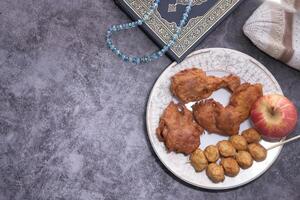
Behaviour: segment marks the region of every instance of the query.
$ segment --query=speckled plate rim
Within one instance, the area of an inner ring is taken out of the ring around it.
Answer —
[[[181,180],[193,186],[200,188],[211,190],[225,190],[237,188],[247,184],[253,181],[258,178],[266,172],[274,163],[276,161],[282,150],[283,146],[278,147],[278,153],[273,159],[268,166],[257,175],[250,179],[240,184],[234,185],[233,186],[218,188],[220,187],[209,187],[202,185],[200,185],[193,183],[186,179],[178,175],[171,169],[168,166],[163,160],[158,153],[151,138],[150,134],[150,124],[149,120],[150,106],[150,100],[152,99],[153,95],[153,88],[155,88],[160,80],[162,76],[161,75],[168,69],[177,65],[178,63],[174,62],[167,67],[166,67],[157,79],[154,84],[152,88],[149,96],[148,99],[146,111],[146,122],[148,137],[150,141],[152,147],[155,153],[159,159],[162,164],[175,176]],[[282,90],[278,82],[277,81],[268,69],[262,64],[252,57],[242,52],[236,50],[225,48],[205,48],[207,49],[203,49],[195,51],[189,55],[188,54],[187,58],[211,51],[218,50],[229,51],[229,52],[241,54],[243,56],[247,57],[267,74],[272,80],[276,86],[281,92],[283,94]],[[284,140],[283,138],[282,141]]]

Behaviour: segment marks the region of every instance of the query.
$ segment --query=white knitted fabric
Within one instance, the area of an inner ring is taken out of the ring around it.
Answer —
[[[248,19],[243,28],[244,34],[260,49],[276,59],[280,59],[287,49],[284,43],[284,39],[287,26],[286,13],[291,13],[293,20],[293,24],[291,28],[292,34],[292,45],[291,47],[294,51],[291,58],[285,63],[291,66],[299,70],[300,70],[300,11],[295,8],[296,2],[300,0],[281,0],[280,4],[273,3],[276,0],[270,0],[265,2],[254,12],[252,16]]]

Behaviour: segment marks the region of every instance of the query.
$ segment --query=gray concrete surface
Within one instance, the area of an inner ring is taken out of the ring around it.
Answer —
[[[0,200],[34,200],[38,199],[81,200],[120,199],[157,199],[164,200],[183,199],[187,200],[198,199],[214,200],[219,199],[300,200],[300,152],[299,143],[293,143],[285,146],[278,160],[263,176],[248,185],[234,190],[214,192],[195,188],[183,183],[168,172],[158,159],[152,150],[146,135],[145,122],[145,108],[150,90],[156,79],[171,61],[166,56],[157,62],[142,66],[134,66],[120,62],[105,46],[104,39],[106,28],[110,25],[130,20],[109,0],[0,0]],[[257,0],[248,0],[239,7],[225,22],[209,35],[198,48],[213,47],[223,47],[232,48],[247,53],[262,62],[274,75],[282,86],[284,93],[300,107],[300,73],[273,59],[257,49],[251,43],[242,33],[241,28],[245,21],[261,2]],[[120,47],[132,53],[140,53],[154,51],[156,47],[141,31],[137,30],[116,38]],[[300,132],[299,124],[296,133]]]

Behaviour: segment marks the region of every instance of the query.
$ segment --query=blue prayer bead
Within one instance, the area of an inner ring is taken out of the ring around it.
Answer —
[[[158,55],[154,53],[154,54],[151,55],[151,59],[152,58],[155,60],[159,58],[159,56]]]
[[[123,60],[126,62],[130,61],[129,60],[129,57],[127,56],[125,56]]]
[[[178,35],[173,35],[172,38],[172,40],[177,40],[178,39]]]
[[[134,64],[139,64],[139,58],[135,57],[134,58],[133,56],[132,61]]]
[[[173,46],[179,37],[181,32],[182,27],[186,24],[188,17],[192,7],[192,4],[193,0],[189,0],[189,5],[186,7],[185,12],[182,16],[181,20],[180,21],[180,25],[176,27],[176,33],[171,36],[171,40],[159,51],[155,52],[150,55],[139,58],[140,57],[130,57],[121,52],[121,51],[114,46],[112,41],[111,38],[112,33],[118,31],[125,29],[129,29],[137,27],[138,25],[142,25],[145,21],[149,20],[151,16],[160,3],[160,0],[155,0],[155,1],[150,7],[149,11],[144,15],[142,19],[140,19],[137,21],[130,23],[118,25],[114,25],[108,29],[106,36],[106,41],[108,48],[109,48],[119,57],[124,61],[134,63],[134,64],[147,63],[158,59],[162,56],[169,50],[171,46]]]
[[[163,53],[167,52],[169,48],[168,46],[165,46],[162,50]]]
[[[143,21],[142,20],[138,20],[138,25],[142,25],[143,23]]]

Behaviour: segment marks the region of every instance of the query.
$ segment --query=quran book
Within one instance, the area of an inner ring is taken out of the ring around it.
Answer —
[[[181,34],[176,43],[167,53],[172,59],[178,62],[182,61],[204,38],[211,31],[244,0],[193,0],[192,9],[187,23],[183,28]],[[162,47],[170,41],[172,36],[176,31],[176,25],[179,25],[181,19],[189,0],[161,0],[158,8],[146,23],[141,26],[145,33],[160,47]],[[140,19],[149,9],[154,0],[115,0],[116,3],[134,20]]]

